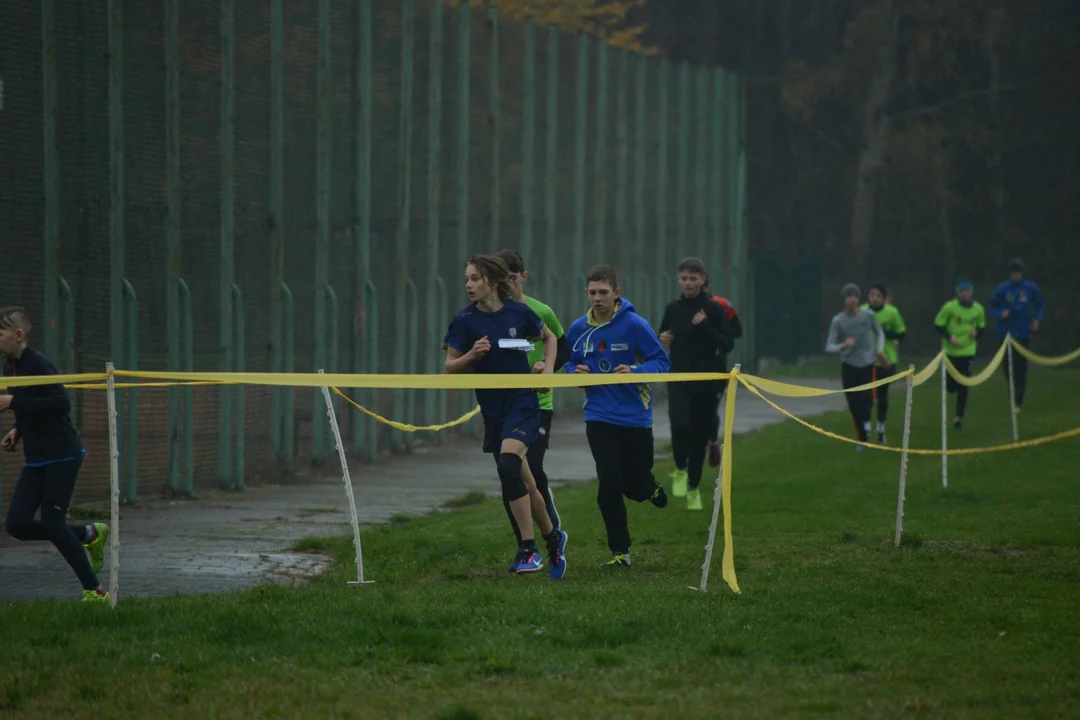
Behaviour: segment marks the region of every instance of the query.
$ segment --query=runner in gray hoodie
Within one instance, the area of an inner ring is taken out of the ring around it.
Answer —
[[[842,386],[845,390],[874,382],[874,364],[887,365],[887,360],[884,354],[884,334],[872,310],[859,308],[860,290],[855,284],[849,283],[843,287],[844,310],[833,317],[825,350],[828,354],[840,354]],[[859,442],[868,442],[873,404],[873,390],[845,393]]]

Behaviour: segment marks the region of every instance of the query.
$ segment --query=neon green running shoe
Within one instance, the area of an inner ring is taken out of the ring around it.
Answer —
[[[687,492],[686,499],[687,497],[687,510],[702,510],[703,508],[701,496],[701,492],[698,488]]]
[[[600,564],[602,568],[609,568],[630,567],[631,563],[629,553],[615,553],[612,558],[612,559],[605,563]]]
[[[111,530],[107,524],[98,522],[93,524],[94,537],[83,544],[84,549],[88,552],[90,560],[91,568],[95,574],[99,573],[104,566],[104,558],[106,543]]]
[[[687,496],[688,486],[688,478],[686,470],[675,470],[670,473],[671,485],[672,490],[671,494],[678,499]]]
[[[110,597],[107,591],[100,588],[96,590],[83,590],[83,597],[81,602],[86,603],[108,603]]]

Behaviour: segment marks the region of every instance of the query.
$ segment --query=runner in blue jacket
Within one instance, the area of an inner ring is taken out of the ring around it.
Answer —
[[[1014,259],[1010,266],[1010,278],[996,287],[991,298],[989,313],[995,319],[998,338],[1002,341],[1009,335],[1025,348],[1029,347],[1033,333],[1038,330],[1044,314],[1044,302],[1042,293],[1037,285],[1024,277],[1025,266],[1020,259]],[[1013,375],[1016,409],[1020,410],[1024,400],[1028,363],[1026,358],[1014,351]],[[1007,360],[1005,377],[1008,382],[1010,368]]]
[[[661,509],[669,502],[666,492],[652,474],[654,447],[652,425],[652,392],[648,384],[616,384],[587,387],[584,409],[588,442],[595,462],[599,486],[597,500],[605,525],[612,559],[602,566],[616,568],[630,566],[630,537],[624,497],[639,503],[648,500]],[[670,368],[670,361],[649,323],[637,314],[632,303],[620,295],[616,270],[602,264],[591,269],[587,276],[590,311],[572,324],[566,335],[572,353],[566,371],[584,374],[665,373]]]

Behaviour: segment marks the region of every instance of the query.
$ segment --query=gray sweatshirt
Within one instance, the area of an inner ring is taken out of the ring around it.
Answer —
[[[852,366],[861,368],[873,365],[877,360],[877,353],[884,350],[885,336],[873,312],[867,309],[860,309],[855,315],[849,315],[844,312],[837,313],[832,320],[825,349],[826,353],[840,353],[841,361]],[[851,347],[842,350],[841,345],[847,338],[854,338],[855,342]]]

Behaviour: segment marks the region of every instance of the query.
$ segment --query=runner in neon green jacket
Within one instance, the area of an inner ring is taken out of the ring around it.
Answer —
[[[884,354],[888,362],[887,366],[875,368],[876,374],[875,379],[895,375],[897,370],[900,346],[906,336],[906,326],[899,310],[889,302],[889,291],[885,285],[878,284],[871,287],[868,297],[869,302],[861,307],[870,310],[874,313],[885,336]],[[889,385],[875,389],[874,398],[877,405],[877,435],[879,443],[886,443],[886,423],[889,406]]]

